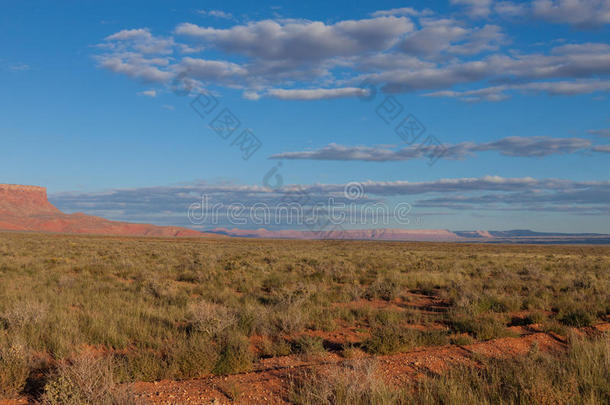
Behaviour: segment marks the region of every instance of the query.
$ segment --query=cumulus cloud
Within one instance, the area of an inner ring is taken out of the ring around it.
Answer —
[[[204,80],[220,81],[234,78],[246,75],[248,71],[243,67],[233,62],[214,60],[207,60],[188,57],[182,58],[181,68],[186,69],[190,77],[197,79]]]
[[[487,17],[490,13],[490,8],[493,0],[451,0],[451,4],[464,6],[467,12],[471,17],[476,18]]]
[[[387,16],[361,20],[348,20],[328,25],[318,21],[291,20],[285,21],[265,20],[236,26],[226,29],[203,27],[190,23],[181,23],[175,29],[176,34],[183,35],[230,53],[242,54],[255,59],[308,62],[318,61],[332,57],[357,55],[363,52],[378,51],[388,48],[399,36],[414,29],[412,22],[404,17]]]
[[[423,94],[429,97],[441,97],[456,98],[468,102],[491,101],[502,101],[509,97],[510,91],[516,91],[522,93],[544,93],[550,95],[572,95],[610,92],[610,80],[603,80],[593,79],[589,80],[557,81],[529,82],[531,83],[503,85],[487,87],[474,90],[457,91],[451,90],[445,90]]]
[[[516,80],[535,83],[527,85],[523,88],[538,86],[543,89],[559,86],[558,94],[575,94],[595,91],[596,83],[604,86],[599,90],[606,91],[608,81],[593,79],[586,83],[585,78],[610,74],[610,45],[597,43],[587,43],[575,45],[564,45],[550,49],[549,53],[501,55],[494,54],[477,61],[453,62],[445,65],[406,70],[389,68],[385,72],[368,74],[363,76],[372,81],[386,83],[385,90],[392,92],[399,92],[451,87],[457,84],[472,83],[486,79],[498,82],[512,83]],[[582,81],[565,80],[558,85],[540,80],[562,78],[578,79]]]
[[[360,96],[363,92],[354,88],[364,81],[381,86],[383,91],[393,93],[439,90],[427,95],[439,97],[452,97],[467,101],[498,101],[509,97],[512,92],[570,95],[609,91],[610,45],[605,43],[569,43],[536,53],[506,48],[511,40],[499,25],[459,20],[449,16],[436,15],[428,11],[406,7],[374,12],[370,18],[329,22],[292,19],[261,20],[220,28],[184,22],[175,27],[174,34],[178,39],[153,35],[148,28],[125,29],[106,37],[103,43],[98,45],[103,52],[95,57],[101,67],[143,81],[169,83],[177,78],[196,81],[199,88],[214,85],[241,90],[245,98],[253,100],[266,96],[297,100],[306,100]],[[479,0],[454,0],[455,4],[465,6],[473,16],[484,16],[493,3]],[[516,15],[522,12],[519,4],[504,1],[496,3],[493,9],[506,14]],[[562,1],[556,7],[567,7]],[[456,86],[468,86],[457,91]]]
[[[506,42],[506,38],[499,26],[493,25],[488,25],[478,28],[468,28],[451,19],[432,19],[430,20],[424,20],[422,29],[418,30],[407,36],[399,43],[399,48],[408,54],[430,56],[440,55],[444,53],[460,55],[470,55],[498,49],[500,45]]]
[[[106,44],[115,49],[125,48],[128,44],[137,51],[143,54],[167,54],[172,52],[172,48],[174,45],[174,40],[171,38],[166,38],[153,36],[148,28],[143,28],[139,29],[132,29],[122,30],[105,38]]]
[[[129,77],[147,82],[168,82],[173,76],[172,72],[165,69],[169,64],[168,58],[146,58],[141,55],[128,52],[123,53],[117,53],[101,55],[97,57],[100,66],[116,73],[124,74]]]
[[[517,16],[543,20],[548,22],[569,24],[581,28],[589,28],[610,23],[610,1],[606,0],[535,0],[529,3],[519,3],[511,1],[502,1],[497,3],[494,9],[500,16],[513,17]]]
[[[443,145],[442,159],[463,159],[478,152],[495,151],[505,156],[522,157],[540,157],[573,153],[577,151],[587,150],[591,145],[590,140],[579,138],[556,138],[540,136],[530,137],[523,137],[513,136],[490,142],[482,143],[465,142],[453,145],[449,144]],[[279,153],[271,156],[272,159],[342,160],[371,161],[379,162],[392,161],[404,161],[408,160],[426,158],[432,153],[438,152],[438,145],[419,144],[413,145],[397,150],[380,147],[356,146],[344,146],[333,143],[322,148],[315,150]]]
[[[147,28],[122,30],[105,38],[105,42],[97,46],[108,52],[96,56],[100,66],[116,73],[124,74],[132,78],[152,82],[166,82],[172,77],[172,73],[167,69],[170,65],[170,59],[167,55],[173,52],[173,48],[175,44],[173,39],[153,36]]]

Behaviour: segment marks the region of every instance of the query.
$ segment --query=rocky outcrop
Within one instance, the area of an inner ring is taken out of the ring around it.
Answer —
[[[35,231],[84,234],[127,235],[138,236],[165,236],[218,237],[218,235],[200,232],[187,228],[168,226],[161,226],[113,221],[80,213],[70,214],[64,214],[48,201],[45,187],[4,184],[0,184],[0,229],[16,231]]]

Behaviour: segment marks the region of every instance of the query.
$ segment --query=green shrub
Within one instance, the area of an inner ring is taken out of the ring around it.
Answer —
[[[567,312],[559,318],[560,322],[565,325],[575,327],[581,327],[590,326],[592,323],[592,318],[590,314],[581,309],[576,309]]]
[[[486,340],[513,335],[506,328],[506,324],[495,316],[491,315],[471,316],[463,314],[455,314],[451,316],[450,322],[450,326],[453,331],[457,333],[467,333],[472,335],[479,340]]]
[[[320,353],[325,351],[323,344],[323,339],[317,336],[301,335],[295,340],[294,344],[295,350],[297,353],[309,355],[314,354]]]
[[[408,350],[420,346],[425,346],[442,345],[448,343],[449,341],[446,331],[420,331],[407,328],[392,324],[382,325],[371,329],[371,335],[364,343],[364,347],[367,352],[374,354],[388,354]]]

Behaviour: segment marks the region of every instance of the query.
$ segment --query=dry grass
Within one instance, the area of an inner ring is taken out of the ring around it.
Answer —
[[[190,378],[215,372],[221,374],[247,370],[257,359],[248,341],[255,335],[261,342],[259,356],[315,353],[323,349],[323,343],[314,339],[298,341],[290,338],[308,330],[333,331],[340,324],[370,330],[371,336],[356,346],[374,354],[408,350],[417,346],[483,340],[506,335],[513,311],[525,312],[546,329],[566,333],[568,326],[582,326],[604,320],[610,313],[610,247],[464,245],[454,244],[260,240],[215,240],[70,236],[0,233],[0,396],[7,397],[30,391],[26,383],[40,366],[32,361],[34,356],[50,359],[42,383],[53,381],[57,365],[74,363],[77,354],[87,347],[110,361],[112,382]],[[431,315],[407,310],[398,313],[389,309],[366,307],[352,310],[338,304],[364,299],[387,303],[416,291],[445,299],[449,311]],[[442,324],[442,331],[414,331],[412,324]],[[353,345],[342,348],[348,354]]]
[[[573,338],[567,353],[556,355],[541,353],[535,350],[525,356],[507,360],[481,360],[478,366],[457,366],[444,375],[426,378],[409,386],[398,387],[385,384],[376,372],[374,362],[356,362],[340,365],[323,373],[302,373],[293,379],[290,390],[290,399],[295,403],[305,405],[317,405],[336,404],[340,405],[365,404],[450,404],[463,405],[480,404],[484,405],[497,404],[507,405],[528,404],[606,404],[610,402],[610,335],[591,339]]]

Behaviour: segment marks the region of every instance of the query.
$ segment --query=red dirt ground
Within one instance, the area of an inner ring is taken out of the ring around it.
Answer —
[[[297,372],[306,370],[325,371],[339,365],[348,364],[356,360],[347,360],[334,353],[325,353],[324,355],[308,361],[296,356],[288,356],[262,360],[254,371],[226,376],[211,376],[183,381],[162,381],[150,383],[136,383],[133,387],[138,396],[153,404],[206,404],[215,403],[222,404],[234,401],[246,404],[285,404],[288,389],[291,378]],[[478,355],[493,358],[503,358],[526,354],[535,345],[541,350],[550,351],[563,349],[565,345],[559,338],[545,333],[534,333],[523,337],[513,338],[504,338],[463,346],[451,345],[427,348],[400,354],[374,357],[379,374],[389,383],[398,385],[431,373],[441,373],[453,364],[474,364],[473,356]],[[362,358],[372,358],[364,354]]]

